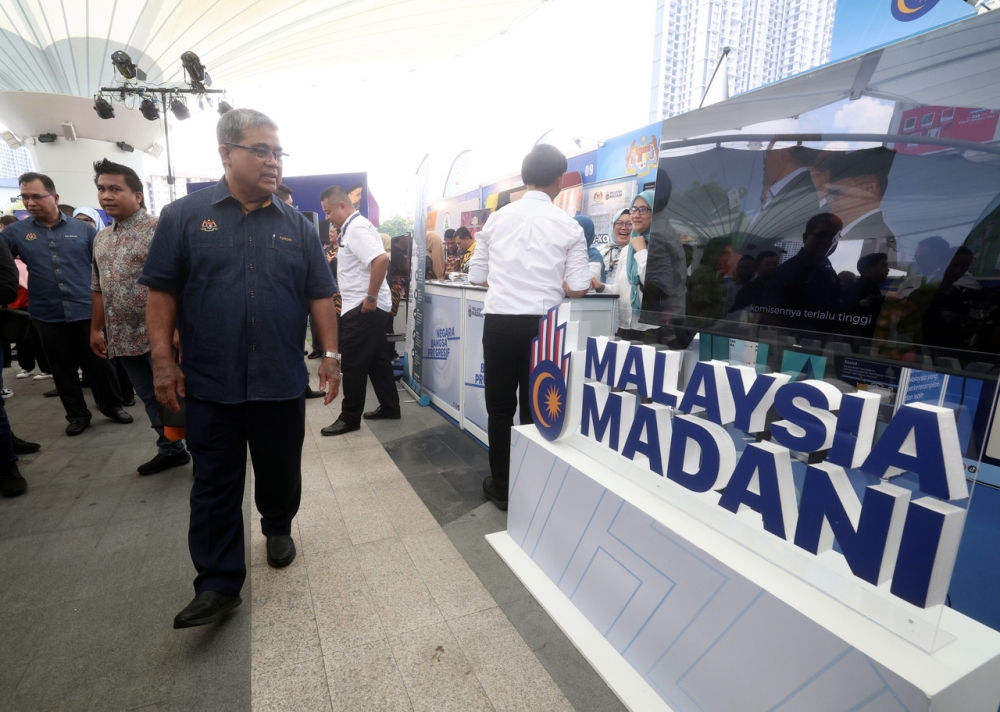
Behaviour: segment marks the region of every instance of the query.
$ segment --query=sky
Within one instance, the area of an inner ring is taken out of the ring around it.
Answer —
[[[290,155],[284,166],[286,176],[366,171],[383,216],[412,215],[415,203],[413,177],[425,154],[430,162],[430,199],[440,197],[451,163],[461,150],[473,150],[470,172],[473,187],[519,172],[521,159],[544,132],[556,128],[565,140],[581,138],[585,148],[595,148],[598,141],[648,124],[655,0],[619,0],[611,6],[604,0],[550,0],[503,35],[463,55],[420,64],[366,70],[313,68],[275,82],[223,86],[233,106],[259,109],[278,122],[283,147]],[[214,131],[217,113],[193,111],[191,120],[171,123],[175,172],[212,177],[220,174]]]

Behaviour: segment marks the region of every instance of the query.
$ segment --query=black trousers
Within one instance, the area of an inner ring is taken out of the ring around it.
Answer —
[[[299,507],[301,494],[301,458],[305,424],[305,396],[283,401],[251,401],[235,404],[221,404],[188,397],[186,401],[186,441],[195,463],[195,479],[191,493],[191,514],[189,532],[189,549],[197,574],[194,584],[195,592],[212,591],[233,595],[241,590],[246,574],[242,507],[246,472],[246,453],[248,444],[255,477],[255,503],[260,516],[261,529],[265,536],[288,535]]]
[[[33,320],[29,328],[27,338],[16,343],[18,364],[23,369],[30,372],[34,370],[36,364],[43,373],[51,373],[49,362],[42,346],[41,340]]]
[[[68,421],[84,420],[89,421],[92,415],[87,406],[76,370],[82,369],[84,377],[89,383],[98,409],[102,411],[122,404],[122,397],[116,374],[110,361],[98,357],[90,350],[90,319],[71,322],[50,322],[34,321],[45,352],[49,359],[52,376]]]
[[[342,315],[339,324],[339,336],[342,355],[342,376],[343,398],[340,419],[349,424],[359,423],[365,407],[367,379],[371,380],[379,405],[385,410],[395,413],[400,411],[399,399],[392,371],[392,351],[386,335],[386,323],[390,316],[387,312],[378,309],[364,314],[359,306]]]
[[[485,314],[483,336],[485,397],[488,419],[489,456],[491,473],[498,488],[506,492],[509,481],[511,429],[516,410],[520,405],[520,425],[532,423],[528,383],[529,379],[531,343],[538,333],[540,315],[507,315]]]

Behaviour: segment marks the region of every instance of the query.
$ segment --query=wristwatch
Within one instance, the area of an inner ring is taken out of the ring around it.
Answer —
[[[376,302],[377,300],[377,295],[366,294],[365,298],[367,301]]]
[[[333,359],[340,363],[342,358],[340,353],[330,351],[326,351],[322,353],[322,358],[328,358]]]

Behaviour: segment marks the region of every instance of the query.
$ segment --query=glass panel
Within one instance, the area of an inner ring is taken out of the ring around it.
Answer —
[[[1000,148],[925,136],[919,133],[971,115],[969,110],[924,106],[899,120],[907,138],[885,136],[881,145],[849,136],[757,136],[732,141],[718,137],[663,146],[652,201],[646,260],[636,258],[636,246],[621,260],[627,276],[620,278],[620,338],[687,352],[681,390],[698,360],[750,366],[759,374],[786,374],[790,383],[813,380],[815,388],[768,410],[763,428],[740,430],[732,421],[725,426],[736,445],[738,462],[773,443],[790,452],[797,530],[786,532],[782,544],[746,535],[748,522],[764,531],[766,515],[745,504],[762,495],[759,471],[734,506],[737,516],[722,532],[925,650],[935,650],[951,640],[938,626],[967,508],[977,479],[1000,485],[1000,433],[994,434],[1000,350]],[[811,418],[787,415],[818,392],[831,393],[837,436],[871,442],[872,455],[845,462],[830,443],[797,449],[792,444],[807,441]],[[919,573],[936,554],[946,570]],[[888,524],[892,507],[900,507],[899,529]],[[846,482],[831,467],[830,456],[845,466]],[[819,566],[803,564],[802,550],[815,553]],[[727,487],[715,492],[725,503]]]

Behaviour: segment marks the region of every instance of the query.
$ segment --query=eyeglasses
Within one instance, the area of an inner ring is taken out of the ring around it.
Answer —
[[[631,227],[632,223],[630,221],[626,222],[627,221],[617,221],[612,224],[616,228],[627,227],[625,226]]]
[[[244,149],[252,152],[259,160],[266,160],[269,155],[273,155],[274,159],[278,162],[282,162],[284,157],[290,155],[279,149],[274,150],[264,147],[253,147],[227,142],[225,145]]]
[[[48,197],[50,197],[54,194],[36,194],[28,195],[22,194],[17,196],[23,203],[34,202],[39,202]]]
[[[650,212],[650,208],[645,206],[632,207],[630,212],[633,214],[645,215]]]

